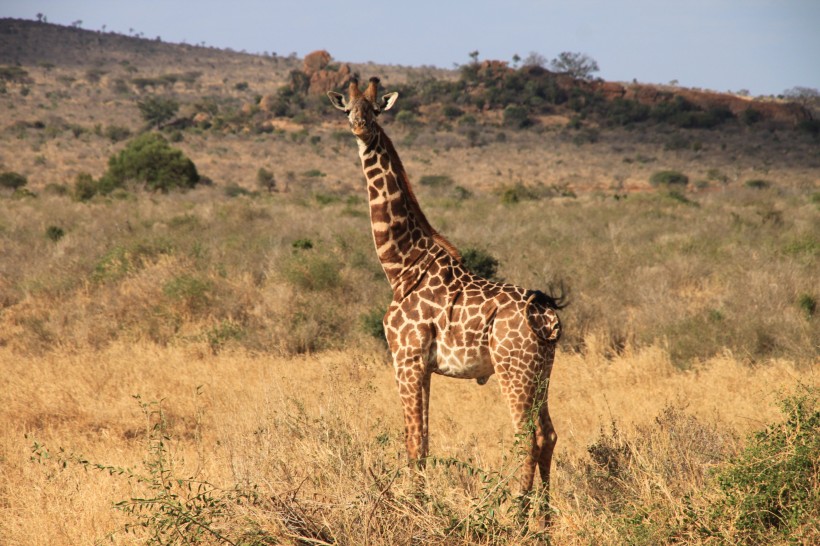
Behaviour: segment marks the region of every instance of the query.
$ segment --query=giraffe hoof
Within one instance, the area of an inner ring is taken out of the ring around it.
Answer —
[[[476,382],[480,385],[483,385],[487,383],[490,377],[491,376],[484,376],[476,378]]]

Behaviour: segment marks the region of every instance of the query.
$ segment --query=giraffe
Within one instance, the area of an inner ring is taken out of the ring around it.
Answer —
[[[394,295],[383,320],[404,415],[406,450],[411,465],[421,468],[428,453],[428,410],[432,374],[477,380],[482,385],[496,373],[503,396],[508,404],[516,434],[525,437],[525,454],[519,477],[522,506],[526,510],[537,466],[548,499],[551,461],[557,438],[547,407],[547,388],[561,326],[556,311],[563,307],[560,300],[538,291],[486,280],[467,271],[456,248],[430,225],[419,205],[395,147],[375,118],[395,105],[399,93],[390,93],[377,100],[379,78],[371,78],[363,93],[356,78],[350,81],[347,100],[341,93],[328,92],[332,105],[345,112],[358,145],[358,150],[367,185],[372,232],[377,254]]]

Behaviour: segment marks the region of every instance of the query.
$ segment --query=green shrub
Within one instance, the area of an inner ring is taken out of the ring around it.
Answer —
[[[52,241],[56,242],[60,240],[65,234],[65,232],[62,228],[58,226],[51,225],[47,227],[45,233],[46,237]]]
[[[799,393],[782,400],[781,406],[785,419],[755,434],[737,458],[717,476],[724,499],[714,510],[720,521],[727,517],[734,519],[733,524],[748,544],[769,544],[785,540],[794,543],[808,543],[801,540],[801,532],[812,533],[810,529],[820,518],[820,390],[816,387],[802,386]],[[816,526],[812,536],[817,537]]]
[[[28,181],[25,176],[13,171],[7,171],[0,174],[0,187],[16,190],[25,186]]]
[[[123,126],[115,125],[111,125],[106,127],[103,134],[107,138],[111,140],[111,142],[116,143],[127,139],[131,137],[131,132],[129,128]]]
[[[99,259],[95,265],[91,278],[96,282],[106,282],[119,280],[131,273],[140,269],[161,255],[172,254],[173,248],[170,243],[163,239],[136,240],[130,244],[115,246],[106,251]]]
[[[297,252],[282,264],[282,274],[289,283],[300,290],[315,291],[332,290],[340,286],[342,282],[341,271],[342,266],[335,257],[323,254],[309,246],[297,247]]]
[[[463,110],[462,110],[456,106],[448,104],[443,107],[442,112],[445,117],[452,120],[458,118],[464,114]]]
[[[73,195],[76,200],[81,201],[87,201],[93,198],[98,192],[98,185],[91,175],[82,171],[76,175],[74,183]]]
[[[750,125],[757,123],[763,119],[763,114],[758,110],[751,108],[747,108],[741,115],[741,119],[745,124]]]
[[[137,102],[137,105],[144,120],[151,126],[158,128],[175,116],[179,108],[179,104],[175,99],[151,96]]]
[[[294,241],[291,246],[295,249],[304,250],[308,250],[313,248],[313,242],[308,238],[301,238]]]
[[[465,268],[474,274],[491,281],[497,282],[502,280],[497,274],[497,270],[499,265],[499,261],[489,253],[476,247],[468,247],[462,253],[462,262]]]
[[[532,121],[530,120],[528,110],[524,107],[514,104],[510,104],[503,109],[503,125],[516,129],[524,128],[532,124]]]
[[[361,315],[361,323],[363,331],[367,334],[377,339],[386,340],[383,318],[387,309],[381,308],[373,308],[368,312]]]
[[[501,198],[502,203],[510,205],[526,200],[538,200],[540,197],[537,192],[519,182],[515,184],[516,185],[501,188],[498,192]]]
[[[171,147],[163,137],[156,133],[146,133],[134,139],[120,153],[109,158],[109,167],[101,182],[112,188],[124,186],[129,181],[140,183],[148,190],[165,192],[177,188],[192,188],[199,182],[200,177],[194,164],[179,150]]]
[[[235,183],[229,183],[224,189],[224,194],[228,197],[232,198],[242,196],[250,196],[254,195],[254,193],[239,185]]]
[[[751,179],[753,180],[748,180],[743,184],[747,187],[752,189],[756,189],[760,190],[768,188],[771,186],[771,182],[761,179]]]
[[[815,315],[817,307],[817,301],[812,295],[803,293],[799,296],[798,301],[798,305],[803,312],[805,313],[807,318],[811,318]]]
[[[49,183],[45,186],[44,191],[45,193],[58,196],[64,196],[69,194],[70,192],[67,186],[63,184]]]
[[[685,186],[688,184],[689,180],[687,176],[675,170],[666,170],[662,171],[658,171],[651,175],[650,180],[650,184],[655,187],[662,186]]]
[[[257,184],[263,189],[269,192],[273,192],[276,188],[276,182],[274,174],[270,171],[264,168],[265,167],[260,167],[257,172]]]
[[[454,182],[452,178],[448,175],[423,175],[419,180],[419,184],[425,186],[436,188],[443,188],[452,186]]]
[[[210,282],[188,274],[183,274],[173,278],[163,286],[163,293],[170,299],[183,303],[188,310],[192,312],[197,312],[206,309],[210,300],[210,294],[212,287]]]

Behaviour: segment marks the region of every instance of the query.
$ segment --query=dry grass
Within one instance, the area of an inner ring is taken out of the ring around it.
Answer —
[[[167,446],[174,477],[192,477],[225,488],[258,486],[259,502],[234,507],[215,527],[235,537],[253,527],[289,544],[291,535],[312,525],[318,535],[342,543],[401,544],[424,532],[429,543],[452,544],[470,543],[463,530],[446,532],[447,516],[468,519],[483,493],[475,478],[436,466],[427,470],[428,501],[414,498],[406,479],[393,474],[404,462],[401,418],[391,372],[381,353],[354,350],[283,359],[240,352],[213,355],[204,344],[175,348],[116,343],[101,351],[53,352],[34,358],[3,348],[0,454],[5,468],[1,486],[0,530],[6,544],[132,543],[140,538],[123,532],[127,517],[112,508],[112,503],[143,495],[145,488],[122,477],[86,468],[65,454],[75,454],[95,463],[146,471],[142,462],[150,460],[148,439],[156,414],[147,419],[134,395],[161,405],[170,439]],[[592,461],[585,453],[615,422],[623,438],[636,442],[651,435],[655,443],[642,451],[647,507],[660,500],[682,513],[684,495],[701,491],[709,469],[734,452],[737,439],[775,418],[774,398],[798,384],[820,385],[817,366],[800,369],[780,360],[750,369],[727,354],[689,372],[678,371],[661,348],[650,348],[610,360],[594,349],[587,356],[559,353],[551,390],[551,408],[560,438],[554,482],[555,544],[621,543],[615,514],[601,510],[600,491],[586,473]],[[493,384],[481,389],[471,382],[436,380],[433,388],[430,449],[436,457],[453,457],[488,470],[510,468],[505,462],[514,443],[505,406]],[[658,466],[684,463],[691,458],[693,466],[676,478],[684,483],[649,483],[665,479]],[[691,444],[677,443],[662,426],[678,426]],[[34,442],[43,445],[52,458],[31,458]],[[715,457],[703,463],[704,450]]]

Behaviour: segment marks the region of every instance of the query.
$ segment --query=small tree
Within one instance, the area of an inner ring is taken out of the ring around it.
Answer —
[[[257,184],[262,188],[266,190],[270,193],[274,192],[276,189],[276,181],[273,173],[261,166],[257,172]]]
[[[550,62],[550,67],[553,71],[567,73],[577,79],[588,80],[592,79],[592,73],[599,71],[599,67],[596,61],[585,54],[576,52],[565,52],[560,53],[557,57]]]
[[[805,107],[808,107],[812,105],[820,105],[820,91],[814,88],[799,86],[783,91],[784,98],[800,104]]]
[[[110,157],[108,170],[99,183],[103,186],[114,188],[123,186],[128,181],[143,183],[146,189],[164,192],[177,188],[192,188],[199,182],[200,178],[194,163],[179,150],[171,147],[162,135],[155,133],[146,133],[131,141],[119,154]]]
[[[151,96],[137,103],[143,119],[150,125],[158,129],[166,122],[176,115],[179,108],[179,104],[176,100],[169,98],[157,97]]]
[[[544,56],[539,53],[532,51],[524,58],[523,63],[524,67],[543,67],[547,64],[547,60]]]

